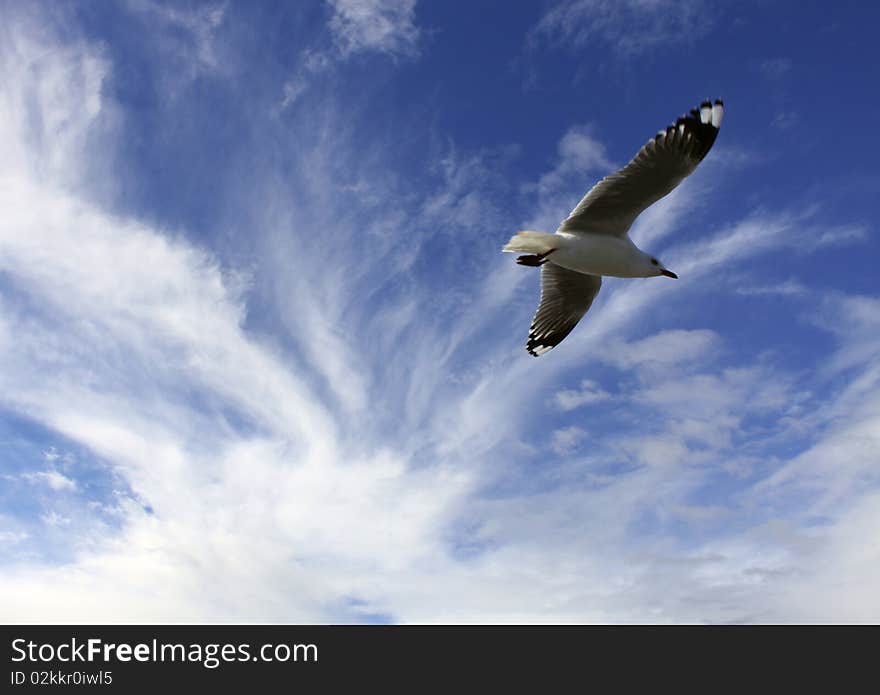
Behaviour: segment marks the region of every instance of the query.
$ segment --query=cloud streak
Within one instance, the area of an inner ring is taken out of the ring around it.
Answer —
[[[307,48],[302,52],[299,65],[294,75],[283,85],[283,96],[278,110],[282,111],[296,102],[308,89],[312,82],[357,55],[370,54],[384,55],[394,60],[401,58],[414,58],[418,56],[421,31],[415,20],[416,0],[327,0],[327,4],[332,11],[327,27],[332,45]]]
[[[711,18],[701,3],[691,3],[684,7],[664,1],[627,0],[623,1],[595,0],[562,0],[551,7],[542,17],[530,35],[532,42],[549,43],[575,48],[598,43],[610,49],[620,58],[632,58],[667,44],[692,41],[706,34],[712,26]]]

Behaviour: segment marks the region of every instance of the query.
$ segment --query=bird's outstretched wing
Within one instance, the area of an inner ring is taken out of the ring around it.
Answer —
[[[723,102],[717,99],[714,104],[704,101],[699,108],[680,118],[645,144],[632,160],[623,169],[602,179],[591,189],[558,228],[559,232],[584,232],[623,235],[642,211],[670,192],[685,178],[692,173],[712,147],[719,130],[723,114]]]
[[[541,296],[539,306],[532,322],[526,349],[532,356],[538,356],[549,350],[561,342],[571,331],[590,307],[601,286],[601,277],[568,270],[549,261],[541,267]]]

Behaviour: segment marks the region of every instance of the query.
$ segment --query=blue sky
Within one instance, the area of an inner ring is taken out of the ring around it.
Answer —
[[[867,134],[880,115],[873,34],[880,12],[864,3],[675,3],[658,0],[440,3],[411,0],[332,0],[299,4],[130,1],[114,3],[0,3],[0,43],[0,613],[9,621],[498,622],[772,622],[880,620],[875,580],[880,569],[880,381],[876,148]],[[587,317],[559,347],[536,360],[523,350],[540,277],[499,250],[516,229],[553,229],[595,181],[624,163],[658,130],[706,97],[725,99],[725,122],[713,150],[690,179],[638,219],[631,236],[681,277],[607,281]]]

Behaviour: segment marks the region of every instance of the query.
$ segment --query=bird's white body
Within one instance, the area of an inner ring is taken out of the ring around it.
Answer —
[[[549,258],[553,263],[569,270],[595,275],[628,278],[661,276],[660,266],[651,264],[651,258],[635,246],[627,235],[619,236],[560,232],[556,234],[558,246]]]

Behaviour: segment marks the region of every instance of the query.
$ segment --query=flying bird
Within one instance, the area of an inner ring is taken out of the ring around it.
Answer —
[[[710,150],[717,136],[723,116],[723,102],[719,99],[713,103],[707,100],[648,141],[625,167],[596,183],[553,234],[531,231],[520,231],[503,247],[502,251],[524,253],[516,259],[520,265],[541,267],[541,295],[538,308],[532,322],[526,348],[531,355],[538,356],[559,344],[572,330],[590,307],[600,289],[603,275],[628,278],[663,276],[677,279],[677,275],[668,269],[655,257],[639,249],[628,236],[628,231],[640,213],[669,193],[693,172]]]

